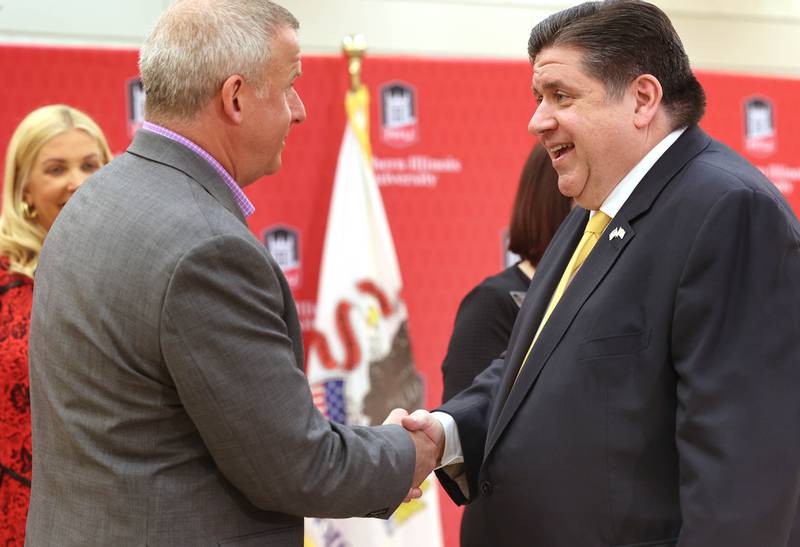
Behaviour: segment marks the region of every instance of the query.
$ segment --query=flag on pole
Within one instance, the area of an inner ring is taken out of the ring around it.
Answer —
[[[360,85],[357,90],[349,90],[345,100],[347,119],[337,165],[323,250],[314,329],[308,344],[307,373],[316,405],[330,420],[355,425],[376,425],[381,423],[393,408],[415,409],[424,407],[422,380],[416,370],[407,329],[407,311],[402,298],[402,279],[391,233],[371,164],[372,158],[369,137],[369,96],[365,86]],[[306,547],[441,547],[442,541],[437,488],[430,476],[423,485],[423,497],[401,506],[389,520],[355,518],[342,520],[306,519]]]

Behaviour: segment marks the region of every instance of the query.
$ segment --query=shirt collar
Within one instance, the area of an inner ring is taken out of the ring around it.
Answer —
[[[617,215],[624,204],[647,173],[660,158],[683,133],[688,128],[684,127],[675,130],[670,133],[650,150],[617,185],[607,197],[599,209],[613,219]]]
[[[256,209],[233,178],[221,164],[212,156],[197,144],[185,137],[165,127],[149,122],[145,121],[142,127],[142,129],[158,134],[178,143],[188,148],[194,152],[209,164],[221,177],[231,192],[244,217],[250,216]]]

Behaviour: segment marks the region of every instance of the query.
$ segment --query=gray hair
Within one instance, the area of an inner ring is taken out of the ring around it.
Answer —
[[[265,69],[270,57],[270,45],[275,33],[285,28],[299,29],[299,22],[287,9],[267,0],[178,0],[162,14],[140,51],[139,66],[146,95],[145,114],[149,120],[188,120],[205,106],[218,91],[225,80],[233,74],[239,74],[258,89],[264,85]]]

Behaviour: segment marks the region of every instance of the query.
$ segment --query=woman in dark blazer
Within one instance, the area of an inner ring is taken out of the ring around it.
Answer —
[[[448,348],[442,367],[444,385],[443,402],[448,400],[471,384],[474,377],[487,367],[506,348],[515,319],[539,260],[555,232],[571,208],[571,199],[564,196],[558,191],[556,173],[544,148],[538,144],[531,151],[522,170],[512,210],[509,228],[509,250],[520,257],[519,261],[499,273],[485,279],[468,293],[460,303]]]

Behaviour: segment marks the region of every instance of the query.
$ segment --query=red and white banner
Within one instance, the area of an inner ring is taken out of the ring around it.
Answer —
[[[526,61],[454,60],[387,57],[366,57],[362,80],[375,92],[369,112],[373,166],[402,273],[408,332],[427,407],[439,404],[442,388],[440,368],[460,298],[483,278],[503,268],[502,239],[519,173],[534,141],[525,131],[535,106],[530,90],[531,69]],[[249,186],[245,191],[257,207],[249,226],[280,261],[292,286],[306,332],[311,333],[319,295],[320,268],[333,186],[346,119],[340,104],[349,84],[346,61],[340,57],[306,56],[303,60],[304,75],[296,85],[309,113],[307,122],[291,131],[281,173]],[[44,104],[63,102],[86,111],[104,128],[115,154],[124,151],[142,114],[136,51],[0,46],[0,144],[4,151],[13,130],[26,113]],[[702,125],[707,132],[746,156],[780,188],[796,211],[800,211],[800,126],[797,122],[800,80],[697,72],[708,96],[708,109]],[[447,547],[457,546],[459,511],[446,497],[440,497],[444,538]],[[318,399],[326,396],[317,386]]]

